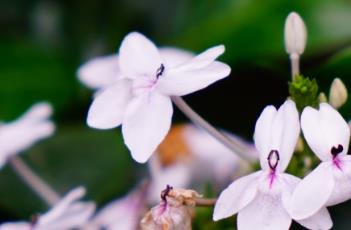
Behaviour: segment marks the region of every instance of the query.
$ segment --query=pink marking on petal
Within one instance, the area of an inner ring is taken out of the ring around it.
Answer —
[[[343,171],[342,168],[342,162],[338,157],[334,157],[333,160],[333,165],[341,171]]]
[[[275,170],[272,170],[269,175],[269,188],[271,189],[273,185],[273,183],[276,177]]]

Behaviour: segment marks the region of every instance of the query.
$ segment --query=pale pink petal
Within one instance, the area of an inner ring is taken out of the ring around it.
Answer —
[[[184,63],[185,63],[190,60],[194,57],[194,54],[193,53],[182,49],[171,47],[163,47],[159,49],[159,51],[164,63],[163,64],[165,65],[166,69],[171,68],[173,68]]]
[[[289,229],[291,222],[291,218],[283,206],[280,197],[269,194],[258,193],[255,199],[247,206],[240,211],[238,215],[237,220],[238,229],[243,230],[251,230],[255,229],[266,230],[280,230]]]
[[[282,172],[285,170],[289,163],[295,148],[300,131],[299,116],[295,103],[291,100],[287,100],[279,109],[274,119],[272,129],[272,141],[271,150],[278,150],[280,159],[278,165],[278,169]]]
[[[332,193],[335,186],[335,182],[333,176],[329,163],[322,163],[303,179],[297,186],[292,196],[291,207],[291,214],[294,219],[299,220],[307,218],[313,215],[319,211],[323,206],[325,206]]]
[[[125,143],[131,152],[132,156],[137,162],[142,163],[146,162],[151,155],[156,149],[157,147],[165,137],[170,128],[173,111],[172,104],[170,98],[157,93],[158,92],[152,92],[148,94],[143,94],[133,98],[127,108],[123,122],[122,131]]]
[[[230,216],[235,214],[244,208],[255,198],[257,191],[257,185],[256,181],[257,177],[261,174],[261,170],[260,172],[253,173],[247,176],[242,177],[236,180],[231,184],[224,190],[223,190],[218,199],[216,203],[213,215],[213,220],[216,221]]]
[[[275,107],[273,106],[267,106],[263,111],[257,121],[255,126],[254,139],[255,145],[259,152],[261,168],[263,169],[267,169],[269,168],[267,160],[267,158],[271,150],[272,136],[273,124],[277,111]]]
[[[196,69],[188,69],[184,71],[173,71],[172,69],[168,71],[166,69],[166,74],[160,77],[157,85],[157,89],[161,92],[166,95],[171,95],[182,96],[199,90],[205,88],[210,85],[217,81],[226,77],[230,74],[230,67],[223,63],[216,61],[202,68]]]
[[[98,89],[106,87],[111,85],[121,78],[121,74],[119,68],[118,57],[116,53],[112,55],[104,56],[95,58],[91,60],[79,67],[77,74],[80,81],[87,86],[93,89]]]
[[[10,222],[4,223],[0,225],[0,230],[31,230],[32,228],[32,226],[27,222],[21,221],[19,222]]]
[[[25,120],[38,121],[48,119],[52,115],[53,109],[51,105],[47,102],[41,102],[33,105],[25,114],[21,116],[18,120]]]
[[[119,52],[119,65],[121,72],[124,77],[131,78],[136,78],[140,76],[149,75],[156,75],[157,70],[162,64],[160,56],[156,46],[147,38],[143,35],[137,32],[131,32],[124,38],[120,47]]]
[[[132,97],[131,84],[129,80],[120,80],[112,86],[107,88],[103,91],[97,95],[89,109],[87,121],[88,125],[94,128],[105,129],[113,128],[118,126],[122,123],[125,113],[127,107]]]

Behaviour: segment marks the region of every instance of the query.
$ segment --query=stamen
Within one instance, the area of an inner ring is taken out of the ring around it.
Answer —
[[[166,189],[164,189],[161,193],[161,199],[164,201],[166,201],[166,197],[167,197],[169,193],[173,188],[173,187],[168,185],[167,184]]]
[[[332,154],[334,158],[340,153],[343,151],[343,146],[339,144],[337,147],[334,147],[334,145],[331,149],[331,154]]]
[[[163,64],[161,64],[161,66],[157,69],[156,74],[156,79],[157,79],[161,76],[163,75],[165,68]]]
[[[278,162],[280,158],[279,159],[279,154],[278,150],[271,150],[267,158],[269,166],[272,171],[276,171],[275,170],[278,164]]]

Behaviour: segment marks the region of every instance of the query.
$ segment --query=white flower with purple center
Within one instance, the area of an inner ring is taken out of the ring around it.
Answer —
[[[337,111],[333,107],[326,103],[320,103],[319,110],[309,107],[305,108],[301,116],[301,125],[304,136],[308,144],[316,155],[322,162],[309,174],[303,179],[294,192],[292,199],[292,215],[296,218],[305,218],[311,216],[323,207],[337,204],[345,201],[351,198],[351,157],[347,154],[349,146],[350,134],[350,129],[347,123]]]
[[[157,48],[152,42],[142,35],[133,31],[125,37],[120,47],[118,60],[121,78],[114,83],[104,88],[104,90],[97,95],[89,109],[87,121],[88,125],[95,128],[104,129],[108,129],[116,127],[122,124],[122,131],[125,143],[130,150],[133,158],[138,162],[142,163],[146,162],[169,131],[173,112],[171,96],[181,96],[192,93],[205,87],[229,75],[230,71],[230,66],[214,60],[224,52],[224,46],[217,46],[207,50],[199,55],[189,60],[175,66],[168,65]]]
[[[251,229],[270,230],[274,229],[281,230],[288,229],[291,224],[292,218],[290,214],[291,202],[291,197],[294,189],[300,181],[300,179],[284,172],[288,165],[294,151],[300,131],[298,110],[297,111],[294,101],[288,100],[277,110],[272,106],[267,106],[262,113],[257,121],[255,128],[254,139],[255,144],[260,156],[260,163],[262,170],[243,177],[235,181],[227,188],[222,192],[215,206],[213,218],[215,221],[238,213],[237,224],[239,230],[253,230]],[[311,229],[327,229],[331,228],[332,224],[329,214],[326,208],[322,208],[312,217],[297,221],[302,225]]]

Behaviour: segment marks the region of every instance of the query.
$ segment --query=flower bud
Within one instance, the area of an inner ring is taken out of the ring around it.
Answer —
[[[321,92],[318,97],[320,103],[324,102],[328,102],[328,100],[326,96],[323,92]]]
[[[291,55],[292,56],[297,56],[301,55],[304,51],[306,45],[307,35],[306,28],[304,23],[302,19],[297,13],[293,12],[288,15],[288,16],[285,23],[285,46],[287,53]]]
[[[339,78],[335,78],[332,83],[331,85],[329,97],[329,102],[333,107],[337,109],[341,107],[346,101],[348,96],[348,93],[346,88],[344,84]]]

